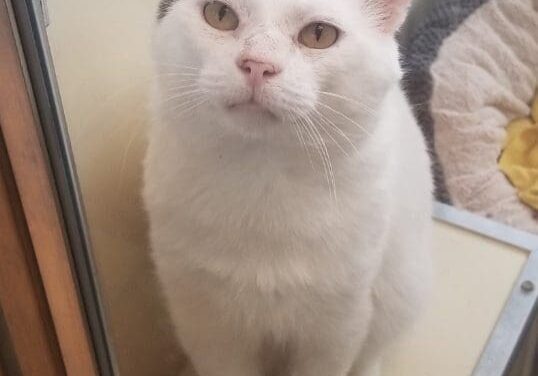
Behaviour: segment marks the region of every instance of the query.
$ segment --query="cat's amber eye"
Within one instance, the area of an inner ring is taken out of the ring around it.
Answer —
[[[236,13],[227,5],[222,2],[218,1],[213,1],[206,4],[203,11],[205,19],[208,24],[216,29],[224,31],[231,31],[236,29],[239,25],[239,19]]]
[[[335,26],[325,23],[318,22],[310,24],[301,31],[299,35],[299,42],[308,47],[314,49],[327,49],[335,44],[339,37],[339,30]]]

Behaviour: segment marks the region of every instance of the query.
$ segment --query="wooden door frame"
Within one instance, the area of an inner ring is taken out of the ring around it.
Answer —
[[[65,370],[54,331],[49,309],[39,274],[31,241],[5,146],[0,133],[0,297],[0,304],[5,327],[2,334],[4,346],[0,351],[5,352],[7,345],[10,354],[0,354],[0,368],[9,369],[9,374],[56,376],[65,375]]]
[[[3,220],[2,224],[9,224],[12,244],[9,249],[0,249],[4,256],[12,256],[18,262],[17,267],[9,270],[15,279],[9,283],[24,281],[25,293],[16,295],[0,291],[2,307],[11,309],[6,319],[15,353],[23,376],[43,375],[94,376],[107,373],[98,371],[96,356],[98,352],[107,353],[107,347],[95,345],[94,325],[89,320],[89,312],[100,309],[86,304],[82,287],[88,281],[81,281],[81,275],[92,282],[91,269],[84,264],[84,270],[78,269],[73,254],[75,241],[84,242],[71,228],[83,225],[81,210],[72,210],[80,221],[70,227],[66,218],[66,202],[72,202],[72,196],[65,194],[58,189],[58,176],[62,174],[67,180],[66,170],[72,171],[69,156],[59,155],[56,167],[52,162],[54,153],[69,148],[66,144],[53,150],[48,140],[44,124],[52,111],[60,111],[52,103],[44,104],[48,99],[40,89],[39,82],[46,87],[48,83],[46,77],[35,74],[45,67],[45,60],[38,55],[40,45],[35,33],[36,23],[31,22],[36,13],[31,0],[0,0],[0,131],[5,147],[4,168],[1,182],[5,188],[11,184],[12,190],[4,189],[0,198],[0,208],[13,215]],[[38,346],[18,346],[28,340],[30,321],[43,338]],[[25,362],[38,360],[45,365],[38,374]],[[22,309],[33,306],[37,311],[30,314]],[[19,209],[22,221],[15,221]],[[0,265],[0,273],[7,272]],[[57,171],[62,164],[65,170]],[[15,309],[21,310],[18,316]]]

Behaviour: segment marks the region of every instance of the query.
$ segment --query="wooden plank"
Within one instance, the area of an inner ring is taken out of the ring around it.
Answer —
[[[0,303],[13,349],[16,355],[18,364],[24,376],[53,376],[65,374],[58,348],[52,329],[52,325],[46,304],[46,298],[36,276],[36,265],[32,263],[32,250],[27,237],[27,230],[20,220],[21,212],[15,189],[9,189],[10,173],[3,145],[0,138]]]
[[[2,58],[0,66],[0,124],[22,205],[32,244],[52,318],[63,361],[68,375],[79,376],[97,376],[95,362],[70,260],[60,212],[57,205],[56,194],[49,170],[50,166],[46,156],[46,150],[42,144],[39,124],[34,116],[32,100],[26,88],[25,76],[17,46],[17,38],[12,29],[7,0],[0,0],[0,54]]]

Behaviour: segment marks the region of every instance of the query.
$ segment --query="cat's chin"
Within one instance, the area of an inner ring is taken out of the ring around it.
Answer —
[[[242,130],[252,131],[256,133],[268,128],[276,125],[282,122],[280,117],[269,109],[255,102],[247,102],[239,104],[229,105],[225,107],[226,114],[235,125],[241,128],[246,128]]]
[[[228,112],[232,115],[237,115],[252,120],[260,121],[261,120],[268,120],[272,122],[275,122],[279,120],[279,117],[270,110],[263,106],[255,102],[247,102],[227,106]]]
[[[265,139],[272,138],[281,128],[283,121],[280,117],[261,105],[254,103],[243,103],[245,104],[228,105],[221,108],[222,112],[215,116],[221,119],[221,124],[233,132],[241,135],[248,139]]]

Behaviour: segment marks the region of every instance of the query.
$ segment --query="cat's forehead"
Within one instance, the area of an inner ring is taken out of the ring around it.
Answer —
[[[303,19],[311,17],[318,17],[337,20],[338,21],[357,10],[356,4],[360,0],[275,0],[271,1],[261,0],[236,0],[243,1],[249,6],[259,6],[258,10],[265,14],[276,19],[284,17],[286,18],[291,17],[295,19]]]
[[[261,11],[269,13],[301,13],[324,12],[329,12],[332,10],[339,10],[349,6],[353,1],[359,1],[357,0],[274,0],[270,1],[264,0],[227,0],[232,4],[237,4],[248,9]]]
[[[269,1],[265,0],[223,0],[223,3],[237,9],[242,9],[246,11],[250,14],[274,20],[284,17],[299,17],[322,16],[330,18],[338,18],[348,14],[356,8],[355,6],[360,0],[273,0]],[[161,0],[159,7],[158,19],[160,19],[166,16],[169,11],[177,2],[195,1],[197,0]]]

